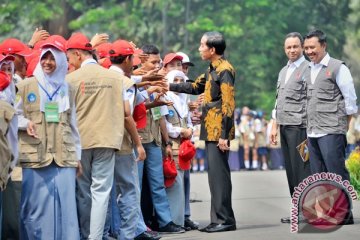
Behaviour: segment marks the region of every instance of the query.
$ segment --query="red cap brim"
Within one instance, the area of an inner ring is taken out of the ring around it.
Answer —
[[[15,61],[15,57],[12,55],[4,55],[0,54],[0,62],[8,60],[9,61]]]

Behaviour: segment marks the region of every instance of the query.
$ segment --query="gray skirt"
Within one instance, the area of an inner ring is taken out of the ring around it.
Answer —
[[[76,240],[80,239],[77,213],[75,192],[76,176],[76,168],[65,168],[57,166],[54,162],[46,167],[34,169],[30,168],[23,168],[23,176],[21,202],[20,225],[20,234],[22,240],[32,239],[65,240]]]

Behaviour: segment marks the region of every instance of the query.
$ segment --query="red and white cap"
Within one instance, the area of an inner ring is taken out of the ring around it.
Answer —
[[[66,50],[71,49],[78,49],[88,51],[92,51],[93,49],[91,44],[89,40],[86,36],[81,33],[77,32],[79,33],[74,33],[68,40],[66,46]]]
[[[67,51],[66,50],[66,41],[62,36],[58,35],[53,35],[51,36],[45,40],[40,47],[43,48],[50,47],[54,47],[63,52]]]
[[[124,40],[118,40],[114,42],[113,41],[111,48],[110,52],[109,50],[110,56],[122,56],[133,55],[134,53],[134,49],[133,47],[128,41]]]
[[[19,40],[14,38],[10,38],[5,40],[0,44],[0,53],[3,54],[7,55],[8,54],[14,54],[19,55],[24,57],[30,55],[31,55],[32,52],[30,48],[25,44]]]

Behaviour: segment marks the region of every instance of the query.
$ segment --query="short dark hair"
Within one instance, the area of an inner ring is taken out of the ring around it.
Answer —
[[[159,54],[160,52],[158,48],[154,45],[150,44],[146,44],[141,47],[141,48],[144,54]]]
[[[116,64],[122,64],[128,56],[132,56],[130,55],[119,55],[117,56],[111,56],[110,59],[111,63]]]
[[[304,42],[304,39],[300,33],[296,32],[290,32],[292,33],[288,33],[285,37],[285,40],[289,38],[297,38],[301,41],[300,42],[302,46]]]
[[[322,31],[317,29],[318,30],[313,30],[308,33],[305,37],[305,39],[309,39],[313,37],[317,37],[319,39],[319,43],[322,44],[327,42],[327,38],[326,34]]]
[[[215,48],[215,53],[219,55],[223,55],[226,48],[226,43],[224,38],[222,34],[218,32],[214,31],[212,32],[208,32],[204,33],[204,35],[207,39],[206,44],[209,48]]]

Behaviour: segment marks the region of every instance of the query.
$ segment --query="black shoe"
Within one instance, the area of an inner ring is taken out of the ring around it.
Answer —
[[[190,230],[195,230],[199,228],[199,224],[196,222],[195,222],[188,218],[186,218],[184,222],[184,227],[186,228],[190,228]]]
[[[209,225],[203,228],[200,228],[199,231],[203,232],[207,232],[207,229],[210,228],[211,228],[217,225],[217,223],[210,223]]]
[[[234,224],[217,224],[213,226],[206,229],[206,232],[210,233],[221,232],[228,231],[232,231],[236,230],[236,225]]]
[[[281,218],[281,223],[290,223],[290,217],[283,217],[285,218]]]
[[[134,240],[157,240],[161,238],[161,236],[156,232],[150,231],[152,232],[148,231],[146,231],[136,237],[135,238]]]
[[[186,226],[182,227],[182,229],[184,229],[186,231],[191,231],[191,228],[189,227],[184,227]]]
[[[170,222],[166,225],[164,227],[160,227],[158,231],[159,232],[164,233],[175,234],[180,233],[184,233],[185,231],[182,227],[175,224],[172,221]]]

